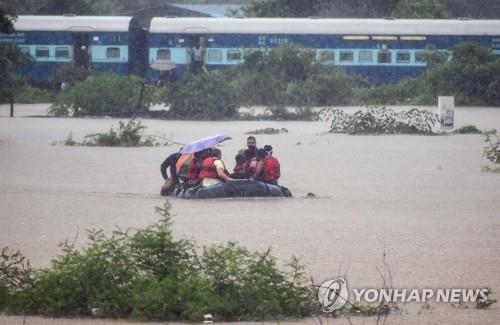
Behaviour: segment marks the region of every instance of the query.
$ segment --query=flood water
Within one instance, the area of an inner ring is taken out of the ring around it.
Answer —
[[[271,144],[282,165],[281,184],[288,186],[294,195],[291,199],[273,199],[171,200],[175,215],[173,228],[176,236],[195,240],[199,246],[235,241],[253,250],[264,250],[270,247],[283,265],[291,255],[300,256],[317,283],[345,274],[350,288],[383,287],[377,268],[383,268],[383,254],[393,274],[393,285],[397,288],[472,288],[489,287],[496,293],[500,292],[500,173],[485,172],[480,169],[489,163],[482,155],[483,141],[480,135],[416,136],[354,136],[326,133],[328,126],[325,122],[219,122],[142,120],[148,127],[146,134],[162,136],[183,144],[213,133],[226,132],[233,138],[221,146],[226,165],[233,168],[234,156],[245,144],[246,132],[267,127],[286,128],[290,133],[275,135],[257,135],[258,145]],[[58,242],[74,237],[79,244],[85,243],[85,228],[102,228],[109,232],[115,228],[143,227],[157,220],[154,209],[166,200],[157,194],[162,183],[159,167],[168,154],[178,150],[178,146],[138,148],[69,147],[50,143],[63,140],[71,131],[75,140],[81,141],[86,134],[102,132],[118,124],[116,119],[76,119],[24,117],[8,118],[8,106],[0,106],[0,245],[20,249],[36,266],[45,267],[59,251]],[[401,315],[391,317],[391,323],[430,324],[498,324],[500,308],[497,302],[489,310],[463,309],[440,303],[423,313],[419,305],[410,307]],[[500,128],[500,108],[457,108],[456,125],[474,124],[481,128]],[[80,320],[53,320],[29,317],[26,324],[120,324],[112,321]],[[17,116],[44,115],[47,105],[17,105]],[[22,317],[0,317],[0,324],[22,324]],[[373,324],[374,319],[354,318],[353,323]],[[328,319],[322,323],[347,324],[345,319]],[[316,198],[306,198],[307,192],[314,192]],[[314,324],[318,320],[308,319],[299,321]]]

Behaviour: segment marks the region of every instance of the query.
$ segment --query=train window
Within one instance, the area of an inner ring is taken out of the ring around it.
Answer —
[[[354,58],[354,54],[353,51],[340,51],[340,57],[339,55],[340,62],[353,62]]]
[[[242,55],[240,51],[238,50],[228,50],[227,53],[227,60],[230,61],[240,61],[242,57]]]
[[[400,40],[413,41],[423,41],[427,39],[426,36],[400,36]]]
[[[372,40],[396,40],[399,38],[396,36],[379,35],[377,36],[372,36]]]
[[[342,37],[344,38],[342,39],[347,40],[369,40],[370,38],[369,36],[365,35],[346,35]]]
[[[362,50],[359,53],[359,62],[362,63],[372,63],[373,61],[373,55],[372,51]]]
[[[49,53],[49,48],[47,47],[37,47],[36,50],[36,54],[35,54],[37,58],[48,58],[50,56]]]
[[[69,52],[69,48],[67,47],[56,47],[55,52],[55,54],[56,58],[65,59],[69,58],[70,56]]]
[[[120,35],[113,35],[112,38],[112,42],[114,43],[118,43],[122,40],[121,39]]]
[[[418,63],[425,63],[426,61],[425,56],[425,52],[423,51],[417,51],[419,52],[415,52],[415,62]]]
[[[119,59],[120,57],[120,48],[115,47],[111,47],[106,49],[106,58],[111,59]]]
[[[208,62],[211,63],[216,63],[221,62],[223,61],[222,50],[213,49],[209,49],[211,50],[208,50]]]
[[[21,46],[20,48],[21,52],[26,54],[30,54],[30,48],[25,46]]]
[[[396,62],[399,63],[410,63],[410,53],[406,51],[398,51],[396,54]]]
[[[170,60],[171,58],[171,53],[170,49],[158,49],[157,52],[157,60]]]
[[[335,52],[330,50],[320,50],[318,56],[319,61],[323,63],[334,62],[335,58]]]
[[[391,63],[391,52],[387,51],[379,51],[378,54],[378,63]]]

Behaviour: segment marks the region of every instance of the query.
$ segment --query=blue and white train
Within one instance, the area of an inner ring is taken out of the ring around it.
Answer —
[[[112,71],[122,75],[137,74],[154,81],[167,75],[178,78],[188,71],[193,63],[193,47],[198,43],[203,51],[203,64],[210,70],[232,66],[244,62],[246,50],[268,49],[281,44],[290,44],[313,49],[319,62],[341,68],[350,73],[356,73],[375,83],[395,81],[405,77],[420,75],[426,68],[424,49],[430,45],[442,52],[461,42],[473,42],[492,49],[494,54],[500,54],[500,20],[411,20],[389,19],[317,19],[313,18],[299,19],[275,18],[153,18],[148,28],[139,26],[134,17],[44,16],[19,16],[15,24],[16,33],[9,35],[0,35],[0,41],[13,41],[18,43],[22,50],[31,54],[36,62],[25,72],[35,81],[46,80],[63,65],[68,64],[87,67],[101,71]]]

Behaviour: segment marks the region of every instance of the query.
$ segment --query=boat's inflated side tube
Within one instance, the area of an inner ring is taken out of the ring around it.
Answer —
[[[196,194],[196,198],[213,198],[236,197],[266,197],[271,196],[276,197],[280,197],[284,196],[279,186],[274,185],[254,180],[234,180],[207,187],[203,187],[198,190]]]
[[[207,199],[214,198],[237,197],[276,197],[291,196],[291,193],[287,189],[277,185],[269,184],[260,181],[243,179],[244,180],[233,180],[206,187],[196,187],[184,189],[179,187],[175,189],[171,195],[179,198],[190,199]]]

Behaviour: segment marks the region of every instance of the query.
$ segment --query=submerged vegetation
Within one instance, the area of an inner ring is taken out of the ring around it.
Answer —
[[[63,144],[69,146],[117,146],[126,147],[149,146],[162,145],[150,136],[145,136],[141,133],[147,128],[140,120],[132,119],[126,122],[119,120],[119,127],[116,132],[112,127],[108,132],[86,135],[84,141],[80,143],[73,140],[73,136],[71,132],[63,142]]]
[[[143,229],[116,230],[108,237],[103,231],[94,229],[88,231],[88,243],[79,250],[70,242],[64,242],[60,255],[52,261],[51,267],[44,269],[34,269],[20,253],[3,248],[0,264],[0,310],[16,314],[34,314],[52,316],[88,316],[158,320],[178,320],[201,321],[206,313],[211,312],[216,320],[253,320],[274,319],[288,316],[302,317],[310,315],[319,309],[310,281],[298,259],[294,258],[288,265],[289,272],[280,271],[270,250],[263,252],[250,252],[245,248],[232,243],[203,248],[202,253],[197,253],[193,242],[182,239],[174,239],[171,228],[170,206],[168,201],[164,207],[156,209],[161,216],[159,221]]]
[[[435,130],[439,124],[438,117],[432,112],[425,110],[421,110],[414,108],[408,111],[403,111],[397,112],[392,109],[384,107],[370,107],[365,110],[359,110],[352,114],[349,114],[342,110],[337,109],[333,110],[325,109],[322,114],[324,119],[330,123],[330,132],[334,133],[361,134],[420,134],[429,135],[436,134]]]
[[[59,93],[49,111],[49,115],[56,116],[72,116],[76,117],[87,116],[126,116],[130,117],[147,112],[150,105],[154,100],[154,93],[157,89],[150,85],[146,85],[140,78],[134,77],[122,77],[111,74],[88,75],[83,81],[78,82],[67,90]]]
[[[256,134],[254,135],[263,134],[275,134],[286,133],[290,132],[285,128],[282,128],[280,129],[268,127],[268,128],[261,129],[257,129],[253,131],[246,132],[245,134]]]
[[[483,156],[487,159],[494,164],[493,169],[486,167],[487,170],[500,171],[500,137],[498,134],[496,129],[494,129],[483,132],[483,134],[485,145],[483,152]]]

